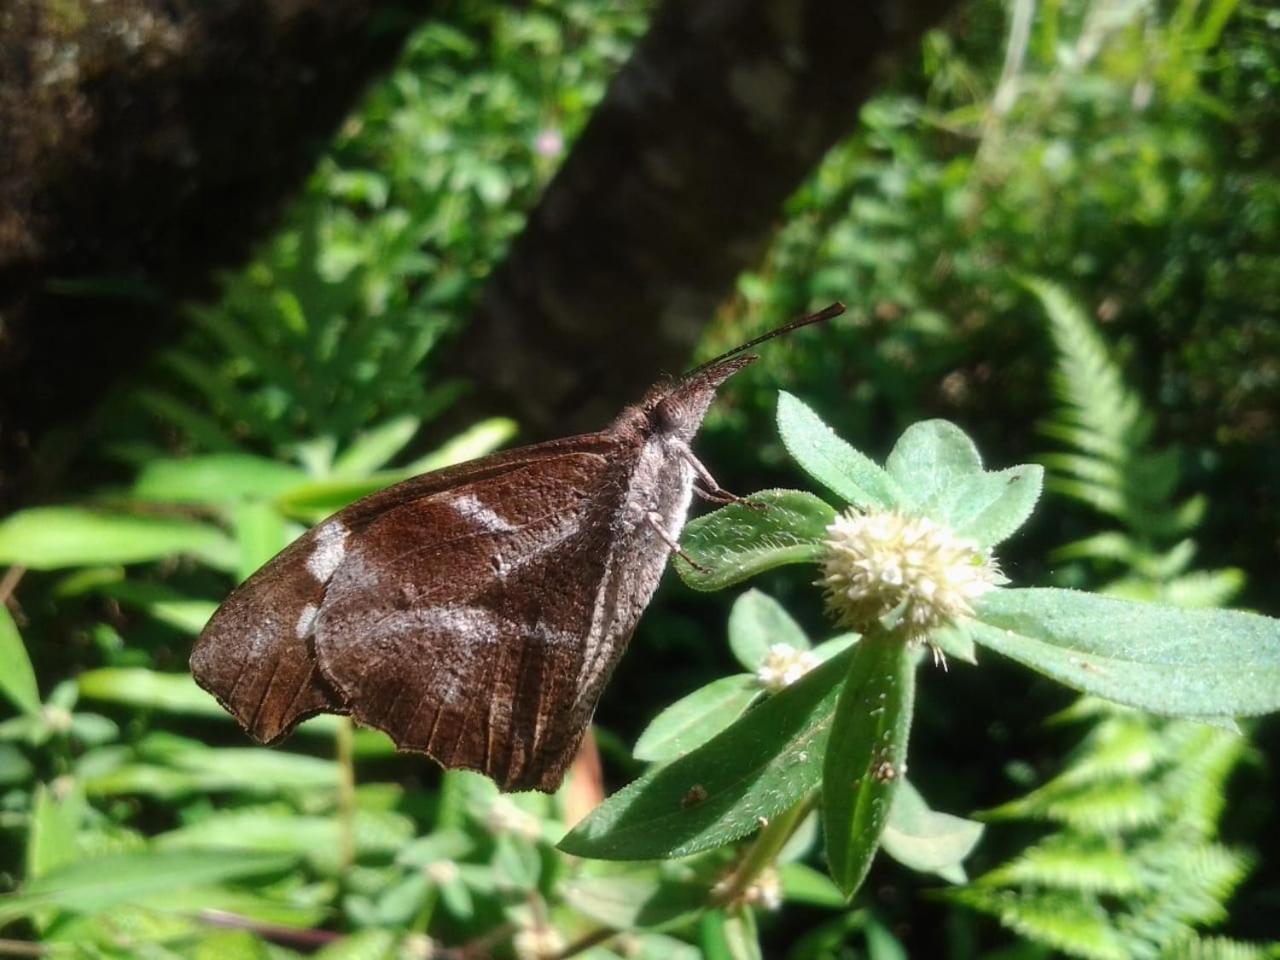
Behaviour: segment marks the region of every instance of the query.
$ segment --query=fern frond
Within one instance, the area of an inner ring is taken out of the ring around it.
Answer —
[[[1111,926],[1107,913],[1095,900],[1083,895],[1063,893],[1013,893],[1006,891],[991,891],[977,886],[950,890],[946,898],[995,917],[1005,927],[1034,942],[1046,944],[1069,955],[1087,960],[1130,960],[1130,955],[1122,939]]]
[[[1215,937],[1211,938],[1201,938],[1193,935],[1185,938],[1168,948],[1160,954],[1160,960],[1271,960],[1280,956],[1280,944],[1265,945]]]
[[[1128,856],[1123,846],[1096,840],[1081,842],[1075,837],[1058,834],[1024,850],[1013,860],[988,872],[978,881],[981,886],[1018,886],[1077,891],[1081,893],[1121,895],[1132,894],[1141,890],[1146,879]]]

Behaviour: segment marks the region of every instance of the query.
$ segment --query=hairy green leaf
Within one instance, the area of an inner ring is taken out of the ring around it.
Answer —
[[[871,865],[899,783],[904,775],[914,696],[914,654],[899,638],[883,634],[866,637],[856,645],[831,726],[823,770],[822,809],[828,863],[835,880],[848,897],[857,891]]]
[[[763,692],[752,674],[737,674],[718,679],[692,692],[661,711],[640,736],[633,751],[633,756],[643,761],[658,762],[673,759],[699,746],[737,720]]]
[[[762,703],[704,745],[664,767],[649,772],[607,800],[560,841],[560,848],[570,854],[613,860],[679,857],[718,846],[758,830],[760,817],[770,818],[790,808],[819,784],[823,754],[840,685],[856,647],[831,659]]]
[[[1280,621],[1239,611],[1191,610],[1120,600],[1077,591],[1054,589],[996,589],[979,599],[976,619],[968,627],[976,641],[1076,689],[1158,714],[1189,717],[1253,715],[1280,709]]]
[[[783,390],[779,395],[777,414],[779,433],[789,453],[808,474],[842,499],[862,509],[889,509],[902,500],[902,492],[895,480],[882,468],[836,435],[806,404]]]
[[[835,509],[811,494],[790,490],[766,490],[751,495],[750,504],[735,503],[692,521],[685,528],[682,547],[701,567],[693,567],[682,559],[675,559],[676,569],[686,584],[695,589],[706,591],[718,590],[780,565],[817,561],[827,527],[835,518]]]

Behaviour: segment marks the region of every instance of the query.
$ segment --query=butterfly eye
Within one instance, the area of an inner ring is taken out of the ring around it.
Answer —
[[[665,398],[654,407],[650,414],[650,419],[655,431],[665,433],[675,430],[679,421],[678,408],[671,398]]]

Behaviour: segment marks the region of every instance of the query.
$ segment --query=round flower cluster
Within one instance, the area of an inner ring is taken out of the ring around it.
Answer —
[[[840,623],[862,631],[886,615],[896,614],[898,627],[912,640],[923,640],[933,628],[973,614],[972,602],[992,587],[1006,582],[995,561],[970,541],[957,537],[948,529],[927,518],[906,516],[896,511],[865,513],[852,509],[838,516],[827,529],[821,586],[825,588],[828,611]]]

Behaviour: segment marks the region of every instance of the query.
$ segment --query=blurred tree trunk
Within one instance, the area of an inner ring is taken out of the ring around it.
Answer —
[[[759,261],[785,201],[835,142],[854,128],[860,107],[896,54],[915,50],[915,42],[956,0],[886,0],[864,3],[829,0],[666,0],[628,63],[621,70],[504,262],[491,279],[482,305],[457,347],[456,363],[479,385],[478,406],[516,414],[538,435],[597,428],[644,391],[660,373],[682,370],[700,330],[732,288],[737,273]]]
[[[83,419],[113,378],[136,367],[181,321],[173,306],[183,297],[207,293],[214,269],[235,263],[273,225],[284,200],[295,191],[371,76],[391,62],[411,22],[382,0],[59,0],[0,2],[0,510],[18,495],[37,495],[43,481],[29,474],[35,444],[45,444],[45,462],[58,460],[45,442],[51,425]]]

